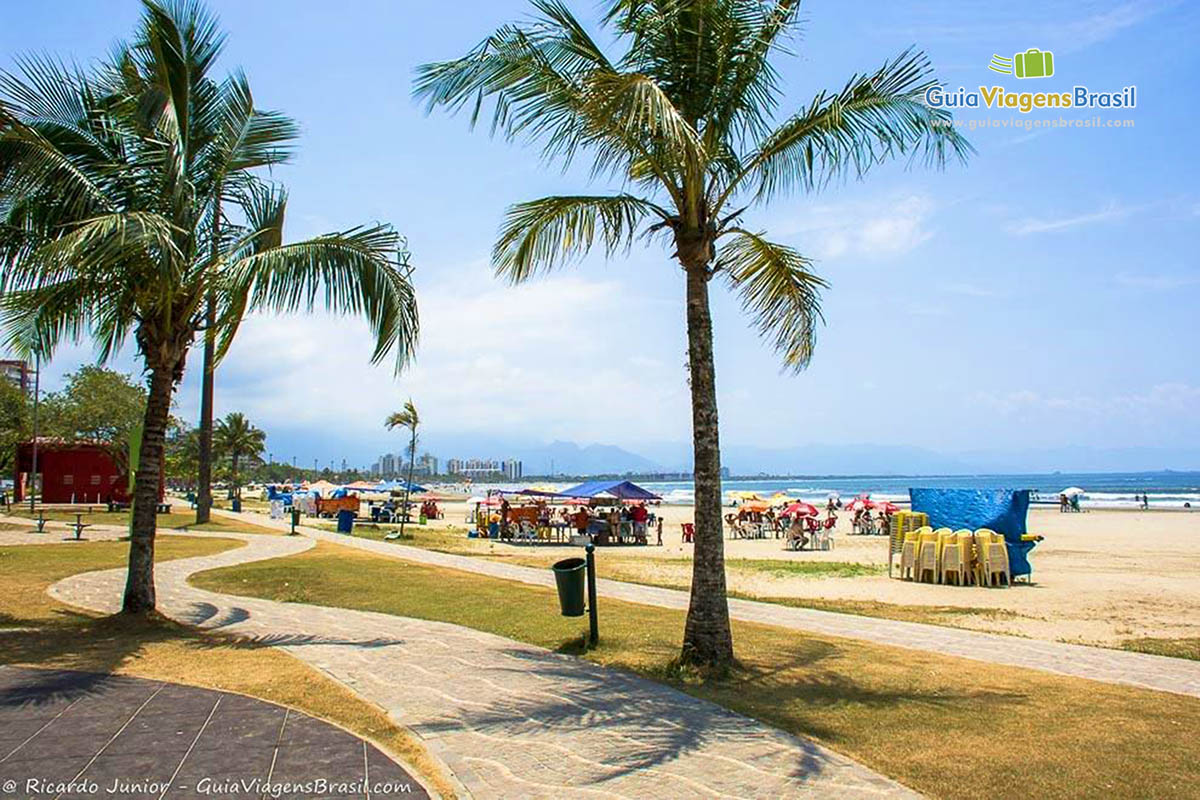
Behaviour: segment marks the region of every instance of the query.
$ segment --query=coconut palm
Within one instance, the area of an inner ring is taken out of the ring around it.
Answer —
[[[495,272],[515,284],[557,268],[598,247],[609,257],[628,249],[638,232],[664,237],[685,283],[695,482],[695,551],[690,603],[684,634],[682,660],[705,665],[727,665],[732,659],[723,559],[719,442],[708,284],[717,277],[740,297],[745,314],[794,371],[806,366],[812,354],[823,282],[806,256],[745,223],[748,211],[793,191],[813,191],[844,175],[862,177],[871,167],[897,155],[940,166],[950,157],[965,158],[971,148],[953,129],[948,113],[924,106],[921,95],[934,83],[926,56],[910,50],[781,116],[779,75],[772,63],[797,25],[798,0],[608,0],[604,40],[623,49],[612,58],[560,1],[534,0],[534,21],[502,27],[463,57],[420,67],[414,92],[432,108],[468,109],[474,125],[490,104],[492,132],[541,144],[543,157],[567,164],[581,155],[591,160],[593,176],[618,179],[620,192],[553,196],[516,204],[508,210],[493,251]]]
[[[102,361],[112,356],[132,337],[147,374],[148,394],[134,493],[129,568],[122,608],[140,614],[154,609],[153,552],[163,443],[173,392],[183,374],[189,349],[199,332],[212,332],[216,361],[227,351],[245,314],[255,311],[282,313],[317,307],[365,316],[375,336],[374,360],[395,355],[397,370],[408,360],[417,332],[417,312],[401,239],[390,226],[377,224],[284,244],[285,191],[256,177],[256,169],[280,162],[296,129],[283,115],[257,110],[246,77],[238,72],[218,81],[210,74],[224,42],[213,17],[189,0],[163,4],[147,0],[138,31],[130,43],[118,45],[109,60],[87,72],[39,57],[22,60],[18,73],[0,76],[0,322],[9,346],[48,357],[61,341],[92,338]]]
[[[415,455],[418,439],[417,433],[420,422],[419,415],[410,397],[405,403],[402,409],[389,415],[385,421],[385,426],[389,431],[399,427],[407,428],[410,433],[410,441],[407,447],[409,458],[409,464],[403,504],[401,511],[401,520],[397,538],[402,538],[407,517],[409,500],[414,475]]]
[[[214,450],[230,462],[230,476],[235,498],[240,498],[239,467],[243,460],[253,463],[259,462],[265,449],[266,433],[252,425],[241,412],[231,412],[216,423],[213,440]]]

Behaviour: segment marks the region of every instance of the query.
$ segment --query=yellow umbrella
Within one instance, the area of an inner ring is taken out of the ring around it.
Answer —
[[[792,498],[782,492],[778,492],[769,499],[770,505],[778,505],[792,502]]]
[[[730,496],[736,498],[743,500],[761,500],[760,496],[757,492],[751,491],[740,490],[729,492]]]

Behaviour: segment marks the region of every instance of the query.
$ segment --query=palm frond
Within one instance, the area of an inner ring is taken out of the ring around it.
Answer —
[[[740,295],[743,309],[763,337],[767,339],[781,355],[786,366],[797,371],[807,365],[813,353],[816,326],[822,319],[820,307],[820,291],[829,285],[811,271],[811,261],[792,248],[766,240],[762,234],[732,227],[728,233],[732,238],[718,248],[716,269],[724,274],[731,288]]]
[[[551,270],[586,254],[600,237],[606,255],[611,255],[630,246],[640,224],[649,213],[667,220],[668,214],[654,203],[625,194],[611,196],[554,196],[515,205],[508,210],[493,252],[493,264],[497,273],[513,283],[519,283],[538,273]]]
[[[408,363],[414,351],[419,327],[416,300],[407,265],[407,251],[402,238],[390,226],[378,225],[315,237],[301,242],[286,244],[245,256],[228,265],[220,290],[226,296],[248,295],[248,309],[284,313],[314,310],[319,302],[330,312],[364,316],[376,339],[373,364],[394,353],[397,373]]]
[[[807,107],[777,128],[748,160],[740,176],[726,188],[722,201],[739,189],[744,178],[752,179],[760,201],[797,187],[810,190],[833,178],[851,173],[860,178],[869,168],[895,155],[909,154],[910,159],[921,158],[927,166],[942,166],[951,156],[964,160],[974,149],[955,129],[948,111],[927,107],[922,100],[926,89],[935,84],[927,57],[923,53],[906,51],[871,75],[854,76],[839,93],[819,93]]]

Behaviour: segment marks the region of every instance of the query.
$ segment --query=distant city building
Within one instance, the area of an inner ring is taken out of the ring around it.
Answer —
[[[27,361],[21,360],[0,360],[0,376],[19,388],[27,394],[32,394],[34,390],[34,371]]]
[[[424,453],[416,459],[414,470],[416,474],[431,476],[438,474],[438,467],[439,461],[436,457],[428,453]]]
[[[514,459],[499,460],[474,458],[466,459],[451,458],[446,461],[446,473],[475,479],[484,478],[505,478],[509,480],[519,480],[523,475],[523,466],[521,461]],[[436,469],[436,459],[434,465]]]
[[[379,464],[379,472],[381,477],[386,478],[394,477],[397,473],[396,466],[397,462],[394,454],[385,454],[380,457]]]

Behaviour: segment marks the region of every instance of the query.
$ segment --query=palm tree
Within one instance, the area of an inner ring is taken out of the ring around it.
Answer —
[[[217,422],[214,433],[214,449],[230,461],[231,479],[235,497],[240,498],[239,465],[243,458],[253,463],[257,463],[265,450],[266,436],[265,432],[253,426],[241,412],[234,412]]]
[[[21,61],[20,73],[0,75],[0,323],[9,346],[48,357],[62,340],[94,339],[102,361],[114,356],[132,335],[148,376],[148,395],[134,493],[129,568],[122,609],[133,614],[154,610],[153,552],[164,435],[174,389],[182,377],[189,349],[199,332],[214,336],[216,361],[227,351],[245,314],[256,311],[284,313],[323,305],[336,312],[363,314],[375,333],[375,361],[394,355],[398,371],[410,356],[417,332],[417,311],[401,238],[390,226],[378,224],[283,244],[286,192],[255,177],[255,169],[278,163],[296,129],[284,116],[256,110],[246,77],[237,72],[219,81],[210,74],[224,42],[214,19],[192,0],[163,3],[146,0],[140,26],[132,42],[117,46],[110,60],[87,72],[39,57]]]
[[[404,528],[408,513],[408,507],[414,473],[415,459],[415,453],[417,445],[417,431],[420,421],[418,413],[410,397],[405,403],[402,409],[389,415],[385,421],[385,426],[389,431],[401,426],[410,430],[410,441],[407,447],[409,458],[408,476],[404,492],[404,499],[401,511],[400,527],[396,538],[403,538]]]
[[[853,76],[839,92],[821,92],[784,118],[776,117],[782,96],[773,59],[797,25],[799,0],[608,0],[605,38],[623,47],[621,55],[611,59],[561,1],[534,0],[536,15],[531,23],[503,26],[462,58],[419,67],[414,93],[432,108],[469,109],[473,126],[490,102],[492,131],[541,144],[543,157],[567,164],[585,152],[591,159],[593,176],[619,178],[623,189],[613,194],[553,196],[516,204],[508,210],[492,255],[496,274],[516,284],[575,260],[598,245],[608,257],[629,249],[636,234],[662,235],[682,270],[685,287],[695,480],[695,555],[682,661],[722,668],[733,656],[726,599],[721,514],[720,460],[709,283],[719,277],[737,294],[750,321],[780,353],[786,366],[797,371],[809,363],[820,313],[819,293],[826,285],[804,255],[742,222],[749,210],[794,190],[813,191],[844,175],[862,176],[874,165],[900,154],[939,167],[952,155],[964,160],[971,146],[954,131],[949,113],[926,107],[921,95],[935,83],[927,57],[908,50],[870,73]]]

